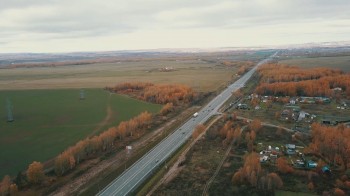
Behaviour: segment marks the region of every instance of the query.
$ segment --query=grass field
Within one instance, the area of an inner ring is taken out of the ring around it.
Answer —
[[[21,68],[11,69],[1,69],[0,74],[0,90],[27,89],[46,89],[69,88],[102,88],[108,86],[112,86],[118,83],[129,81],[137,81],[157,83],[177,83],[186,84],[192,87],[197,91],[212,91],[232,80],[232,77],[236,72],[239,67],[235,66],[230,67],[222,65],[221,62],[225,60],[236,62],[257,61],[265,56],[262,54],[242,54],[238,55],[216,56],[207,57],[199,56],[194,56],[189,59],[180,57],[175,59],[154,59],[116,62],[114,63],[98,63],[82,65],[75,65],[44,67]],[[159,69],[169,66],[175,70],[170,72],[161,72]]]
[[[162,106],[148,103],[129,98],[125,96],[109,93],[100,89],[85,89],[85,100],[79,100],[79,90],[75,89],[61,89],[59,90],[32,90],[0,91],[0,127],[0,179],[5,174],[15,175],[19,171],[25,169],[29,163],[35,160],[40,161],[44,161],[52,158],[67,147],[92,134],[95,134],[124,120],[127,120],[146,110],[154,113],[159,111]],[[5,101],[8,97],[12,102],[15,121],[10,123],[6,122],[7,116]]]
[[[279,61],[279,63],[291,65],[295,65],[303,67],[311,68],[318,67],[322,67],[337,68],[342,70],[346,72],[350,72],[350,56],[339,56],[335,57],[297,57],[289,59]]]
[[[200,91],[206,91],[215,89],[223,83],[230,80],[235,70],[233,67],[228,72],[228,68],[216,67],[212,64],[200,61],[187,61],[183,62],[171,61],[158,61],[156,62],[135,62],[111,63],[84,65],[80,65],[56,67],[43,67],[8,69],[1,70],[0,75],[0,89],[41,89],[64,88],[101,88],[123,82],[128,81],[139,81],[157,83],[180,83],[189,85]],[[160,72],[158,69],[166,66],[174,67],[177,71],[167,72]]]

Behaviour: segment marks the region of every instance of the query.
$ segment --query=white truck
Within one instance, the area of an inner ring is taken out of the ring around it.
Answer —
[[[197,112],[193,114],[193,116],[194,118],[198,116],[198,112]]]

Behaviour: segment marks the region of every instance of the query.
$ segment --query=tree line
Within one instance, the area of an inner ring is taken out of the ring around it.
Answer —
[[[311,132],[312,137],[312,141],[308,147],[308,151],[312,153],[317,154],[323,157],[329,164],[334,165],[339,165],[345,172],[350,166],[350,128],[348,128],[342,124],[336,127],[324,126],[317,123],[313,123],[311,127],[312,131]]]
[[[336,69],[323,68],[303,69],[298,67],[285,65],[275,64],[267,64],[259,68],[258,72],[261,79],[259,84],[255,91],[256,93],[260,94],[280,96],[325,96],[330,97],[335,96],[334,88],[341,88],[345,92],[348,97],[350,97],[350,74],[345,74],[341,71]]]
[[[137,132],[147,127],[150,123],[152,118],[151,114],[147,112],[144,112],[139,115],[133,118],[128,121],[121,122],[118,126],[110,128],[99,135],[79,141],[78,143],[71,147],[66,150],[56,157],[55,162],[55,173],[59,176],[63,175],[70,170],[71,170],[83,161],[91,156],[96,154],[99,152],[109,151],[118,144],[118,140],[122,140],[124,138],[129,136],[131,137]]]
[[[74,168],[85,160],[96,157],[98,154],[107,152],[120,146],[124,138],[128,137],[132,137],[135,133],[139,134],[150,125],[152,118],[152,114],[146,111],[131,119],[130,120],[121,122],[118,126],[112,127],[98,135],[81,140],[74,145],[65,150],[54,159],[54,169],[56,176],[61,176],[74,169]],[[42,163],[35,161],[29,165],[24,175],[20,172],[14,181],[11,180],[10,176],[6,175],[0,183],[0,195],[18,195],[18,188],[29,185],[38,185],[43,183],[47,177],[45,174],[44,167]]]
[[[189,103],[194,100],[197,95],[196,94],[191,87],[181,84],[156,84],[141,82],[128,82],[122,83],[117,85],[113,87],[107,87],[108,90],[118,93],[130,95],[134,96],[138,99],[143,100],[149,102],[160,104],[172,103],[174,105],[178,105],[182,103]]]

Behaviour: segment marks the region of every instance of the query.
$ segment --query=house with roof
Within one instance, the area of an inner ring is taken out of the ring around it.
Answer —
[[[285,147],[285,153],[288,155],[292,155],[296,154],[296,148],[295,144],[286,144]]]

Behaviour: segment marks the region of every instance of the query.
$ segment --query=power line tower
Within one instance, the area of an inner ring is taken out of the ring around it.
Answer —
[[[80,100],[84,100],[85,98],[85,92],[82,88],[80,91]]]
[[[13,116],[13,112],[12,110],[13,108],[11,103],[9,99],[8,98],[6,102],[7,114],[7,122],[13,122],[14,120]]]

